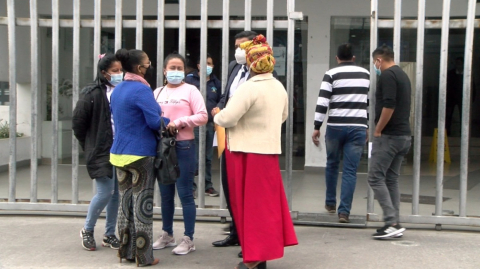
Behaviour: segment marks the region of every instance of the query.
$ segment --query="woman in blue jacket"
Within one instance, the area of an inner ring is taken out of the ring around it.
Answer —
[[[115,53],[126,72],[123,82],[117,86],[111,98],[111,105],[112,113],[115,124],[115,138],[110,153],[110,161],[117,169],[117,176],[119,184],[120,202],[118,221],[118,229],[121,242],[118,255],[120,260],[136,261],[137,265],[155,265],[160,261],[154,258],[152,246],[153,242],[152,224],[153,206],[153,197],[155,177],[153,168],[154,158],[156,154],[156,134],[160,127],[161,108],[156,102],[149,84],[146,79],[152,72],[151,63],[147,54],[140,50],[131,50],[121,49]]]

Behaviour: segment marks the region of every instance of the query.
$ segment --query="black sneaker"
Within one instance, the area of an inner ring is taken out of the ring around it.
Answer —
[[[108,235],[110,236],[105,235],[103,238],[103,241],[102,246],[105,247],[109,247],[113,249],[119,249],[120,245],[120,241],[117,239],[115,235]]]
[[[397,234],[390,237],[392,238],[402,238],[403,237],[403,233],[399,233]],[[377,233],[381,231],[381,228],[380,228],[376,230],[377,232]]]
[[[206,190],[205,193],[207,195],[212,197],[216,197],[219,196],[219,192],[214,189],[215,188],[210,188]]]
[[[80,236],[82,239],[82,245],[85,250],[92,251],[96,250],[96,244],[93,231],[86,231],[85,228],[82,228],[81,232],[80,230]]]
[[[377,233],[373,234],[372,236],[377,239],[386,238],[394,238],[405,231],[405,228],[402,227],[398,224],[397,224],[393,226],[390,225],[386,225],[380,229],[377,230]]]

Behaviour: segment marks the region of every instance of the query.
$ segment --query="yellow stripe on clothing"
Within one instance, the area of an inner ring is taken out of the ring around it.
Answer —
[[[111,153],[110,156],[110,163],[115,166],[118,167],[123,167],[141,159],[147,157],[145,156],[130,155],[122,154],[115,154]]]

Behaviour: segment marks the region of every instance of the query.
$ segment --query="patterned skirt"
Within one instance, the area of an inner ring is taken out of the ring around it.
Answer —
[[[153,243],[152,218],[153,214],[153,203],[154,185],[155,179],[153,167],[153,157],[146,157],[123,167],[117,167],[117,176],[119,183],[120,204],[118,215],[118,228],[121,244],[118,254],[119,258],[133,259],[137,259],[139,264],[150,264],[154,261],[152,245]]]

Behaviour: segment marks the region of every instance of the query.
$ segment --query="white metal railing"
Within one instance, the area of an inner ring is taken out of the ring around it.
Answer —
[[[115,0],[115,19],[102,19],[101,0],[94,0],[94,19],[81,19],[81,0],[73,0],[73,19],[60,19],[59,0],[52,0],[51,18],[38,18],[38,0],[30,0],[30,18],[20,18],[15,15],[15,0],[7,0],[8,17],[0,17],[0,25],[8,25],[10,101],[9,185],[8,203],[0,202],[0,209],[17,210],[36,210],[82,212],[88,211],[88,205],[79,202],[78,176],[79,172],[79,148],[77,139],[72,135],[72,193],[70,203],[58,200],[58,167],[59,117],[58,113],[59,101],[59,32],[61,28],[73,28],[72,91],[72,102],[74,107],[79,98],[80,70],[80,28],[94,28],[93,57],[95,63],[100,50],[102,28],[115,28],[115,50],[121,49],[122,28],[136,28],[135,47],[142,50],[143,28],[157,28],[157,64],[163,63],[164,47],[164,29],[179,29],[179,42],[178,53],[185,55],[186,29],[199,28],[201,32],[200,50],[201,54],[200,66],[206,66],[207,50],[207,29],[222,29],[222,90],[226,85],[229,60],[229,29],[266,29],[267,39],[273,45],[273,29],[283,29],[288,31],[287,61],[293,63],[294,51],[294,20],[298,20],[298,14],[294,13],[295,0],[287,0],[287,20],[274,20],[274,0],[267,0],[266,20],[252,20],[252,0],[245,0],[245,20],[208,20],[208,0],[201,0],[200,20],[186,20],[186,0],[179,0],[179,20],[165,20],[165,0],[158,0],[157,20],[143,20],[144,0],[136,0],[136,20],[122,19],[123,0]],[[30,202],[18,202],[16,198],[16,138],[17,112],[16,47],[15,30],[16,26],[30,27],[31,39],[31,81],[32,85],[31,140]],[[51,177],[51,196],[50,203],[40,202],[37,197],[38,171],[38,159],[39,155],[37,145],[42,136],[38,131],[39,65],[39,27],[49,27],[52,31],[52,138]],[[290,114],[287,126],[287,146],[286,165],[287,174],[285,186],[291,209],[292,190],[291,192],[293,131],[293,64],[289,64],[287,72],[287,89],[290,106]],[[218,209],[205,209],[205,192],[199,192],[197,214],[226,217],[228,213],[223,192],[221,192],[221,202]],[[203,190],[205,177],[205,158],[199,158],[199,189]],[[200,155],[205,156],[205,127],[200,127]],[[223,18],[230,18],[230,0],[223,0]],[[206,98],[206,74],[201,72],[200,77],[201,93]],[[157,85],[161,85],[163,78],[162,68],[157,68]],[[155,204],[160,205],[159,187],[155,185]],[[175,214],[182,215],[181,208],[176,208]],[[160,207],[155,207],[154,212],[160,214]],[[97,71],[94,63],[93,78]],[[289,17],[292,13],[297,17]]]

